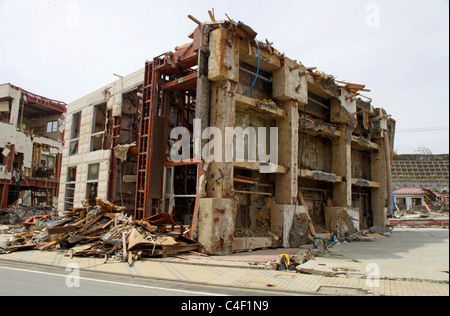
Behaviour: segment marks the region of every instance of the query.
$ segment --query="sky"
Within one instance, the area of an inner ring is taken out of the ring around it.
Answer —
[[[417,148],[427,147],[435,154],[449,153],[449,0],[443,0],[279,0],[275,1],[257,0],[193,0],[189,1],[131,0],[126,1],[100,0],[0,0],[0,83],[10,83],[37,94],[70,103],[116,80],[113,74],[126,75],[144,67],[145,61],[190,41],[187,36],[197,25],[186,17],[191,15],[202,21],[210,21],[208,10],[214,8],[216,20],[226,20],[225,12],[231,19],[250,25],[257,33],[257,40],[269,40],[277,50],[309,67],[314,67],[343,81],[366,85],[371,91],[362,94],[371,98],[373,107],[385,109],[398,122],[394,148],[398,154],[413,154]]]

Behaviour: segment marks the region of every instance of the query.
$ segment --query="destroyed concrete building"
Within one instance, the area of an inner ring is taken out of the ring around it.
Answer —
[[[222,254],[267,247],[295,247],[310,242],[312,235],[329,232],[342,238],[372,225],[386,226],[387,214],[392,205],[391,168],[395,128],[395,121],[381,108],[375,108],[367,98],[359,95],[366,90],[364,85],[336,81],[333,76],[322,73],[280,53],[270,43],[256,40],[257,33],[246,25],[232,21],[217,21],[202,23],[191,17],[198,25],[189,35],[190,42],[146,62],[144,68],[88,95],[68,105],[58,207],[61,212],[102,198],[123,206],[137,219],[144,219],[161,212],[170,213],[175,221],[190,229],[185,235],[199,241],[205,253]],[[277,160],[254,144],[255,138],[278,151]],[[176,146],[183,138],[189,140],[187,150]],[[173,160],[173,154],[181,153],[183,160]],[[276,131],[276,137],[272,138],[271,128]],[[226,150],[231,142],[232,152]]]
[[[59,176],[63,148],[62,137],[65,129],[63,116],[66,111],[66,103],[43,97],[10,84],[1,84],[0,89],[0,182],[1,203],[0,208],[3,209],[19,200],[30,205],[39,205],[56,206],[59,189]]]
[[[393,191],[393,193],[396,211],[417,212],[423,212],[427,213],[448,211],[448,196],[442,195],[435,193],[430,190],[423,188],[401,188]]]

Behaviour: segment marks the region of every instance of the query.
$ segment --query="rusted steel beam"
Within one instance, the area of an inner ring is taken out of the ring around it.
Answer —
[[[174,80],[163,85],[163,89],[167,91],[175,92],[177,91],[190,89],[195,88],[197,82],[197,78],[198,76],[197,72],[194,72],[184,77]]]

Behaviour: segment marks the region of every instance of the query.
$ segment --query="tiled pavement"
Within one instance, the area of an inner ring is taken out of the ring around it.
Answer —
[[[103,258],[85,258],[75,257],[71,259],[67,257],[65,252],[51,251],[27,251],[0,255],[0,260],[4,260],[40,264],[51,266],[65,267],[69,264],[77,264],[81,270],[88,270],[164,280],[180,281],[194,283],[232,287],[261,289],[273,291],[281,291],[285,293],[328,294],[363,295],[412,296],[449,296],[449,285],[445,283],[418,281],[386,280],[379,280],[379,284],[372,285],[366,279],[339,277],[328,277],[254,268],[232,267],[231,263],[226,265],[216,264],[201,264],[197,262],[183,261],[145,260],[135,262],[131,267],[126,263],[105,263]]]

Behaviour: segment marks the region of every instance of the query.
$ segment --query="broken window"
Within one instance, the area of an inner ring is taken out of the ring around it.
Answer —
[[[91,135],[91,146],[90,151],[92,152],[106,149],[105,135],[106,135],[105,131],[106,127],[106,110],[107,104],[103,103],[94,107],[93,116],[93,121]]]
[[[237,94],[243,94],[247,92],[246,96],[256,99],[262,100],[265,99],[273,99],[273,85],[272,74],[261,69],[260,68],[258,72],[258,68],[251,65],[240,61],[239,70],[239,84],[237,88]],[[256,75],[257,77],[256,82],[255,79]],[[253,88],[250,90],[251,86]]]
[[[77,112],[79,113],[74,114],[72,118],[72,119],[71,140],[69,146],[69,156],[76,155],[78,152],[79,139],[80,135],[81,116],[81,112]]]
[[[77,167],[69,167],[67,173],[66,187],[65,194],[65,201],[64,208],[66,212],[69,208],[74,208],[74,199],[75,191],[76,179]]]
[[[184,225],[191,225],[193,217],[197,196],[198,165],[195,164],[191,165],[183,165],[166,168],[165,178],[164,211],[172,215],[176,222],[180,222]]]
[[[7,161],[7,158],[9,153],[9,149],[5,151],[5,148],[1,148],[0,146],[0,165],[6,165]]]
[[[33,177],[51,179],[55,179],[56,155],[52,154],[48,151],[43,149],[35,144],[34,150],[33,163]]]
[[[304,113],[301,114],[306,114],[311,116],[326,121],[324,122],[329,122],[330,118],[330,103],[331,101],[324,98],[309,91],[308,92],[308,104],[304,105],[305,106],[300,107],[300,111]]]
[[[47,122],[47,133],[51,133],[59,131],[58,130],[58,121],[50,121],[52,122]]]
[[[90,205],[95,205],[96,203],[96,199],[98,192],[99,170],[100,164],[98,163],[96,164],[92,164],[88,166],[87,184],[86,197]]]
[[[398,210],[406,210],[407,208],[406,198],[396,198],[396,206]]]
[[[10,116],[11,108],[10,101],[6,100],[8,101],[0,101],[0,122],[9,123],[10,121]]]

